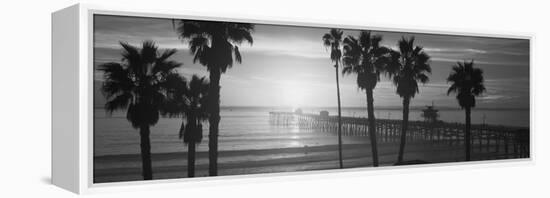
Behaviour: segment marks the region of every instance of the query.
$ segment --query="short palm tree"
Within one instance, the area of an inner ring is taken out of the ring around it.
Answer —
[[[357,74],[357,83],[358,87],[366,92],[368,120],[368,128],[371,144],[373,162],[373,166],[378,166],[378,158],[376,132],[374,109],[374,102],[373,91],[380,80],[380,74],[385,72],[385,68],[391,59],[390,54],[391,49],[381,46],[380,44],[382,37],[378,35],[372,35],[370,31],[361,31],[358,40],[351,35],[344,39],[344,52],[343,63],[344,67],[342,71],[345,74],[349,74],[353,73]]]
[[[206,108],[207,104],[207,98],[209,82],[203,77],[201,78],[193,74],[191,81],[187,83],[185,79],[174,75],[175,80],[179,85],[174,87],[174,88],[169,95],[169,102],[167,102],[166,110],[163,113],[172,117],[179,116],[183,116],[181,127],[179,131],[179,137],[188,147],[188,177],[194,177],[195,169],[195,161],[196,145],[202,141],[202,123],[208,119],[208,113]]]
[[[403,117],[399,151],[397,164],[403,163],[403,158],[406,140],[406,133],[408,128],[409,108],[410,101],[419,91],[418,86],[418,82],[423,83],[423,84],[428,82],[429,78],[426,74],[431,73],[431,68],[429,64],[430,56],[424,51],[422,47],[414,45],[414,37],[407,39],[404,37],[398,41],[399,52],[392,52],[392,63],[387,66],[388,72],[393,79],[393,83],[397,86],[397,93],[403,100]]]
[[[448,90],[447,94],[457,93],[456,97],[458,101],[460,106],[465,110],[465,122],[466,122],[464,131],[465,131],[465,152],[466,161],[470,161],[471,134],[470,130],[471,126],[471,108],[475,107],[475,96],[479,96],[486,90],[484,84],[483,71],[478,68],[474,68],[474,62],[473,60],[470,62],[458,62],[454,67],[453,65],[452,71],[448,77],[447,81],[452,83]]]
[[[177,50],[167,50],[161,53],[152,41],[147,41],[142,44],[141,49],[122,42],[120,43],[123,49],[122,57],[122,62],[111,62],[100,65],[98,69],[104,72],[104,81],[102,86],[102,90],[107,99],[105,109],[110,113],[116,110],[122,110],[127,109],[127,119],[135,129],[139,128],[141,140],[142,173],[144,180],[151,180],[153,176],[151,161],[150,127],[156,124],[159,119],[159,114],[166,100],[166,93],[170,85],[167,77],[171,75],[175,75],[175,69],[182,65],[180,63],[168,60]]]
[[[339,84],[339,64],[341,60],[342,54],[341,47],[343,31],[342,30],[333,28],[330,32],[325,34],[322,38],[324,46],[330,49],[330,59],[335,63],[334,68],[335,66],[336,82],[337,93],[338,111],[338,138],[339,158],[339,162],[340,168],[343,168],[342,149],[341,118],[341,104]]]
[[[188,41],[190,51],[194,56],[193,63],[198,62],[207,67],[209,74],[209,80],[210,82],[208,92],[209,99],[207,108],[209,115],[209,175],[213,176],[217,176],[218,141],[220,116],[220,82],[221,74],[226,72],[227,69],[232,67],[234,61],[241,63],[242,59],[238,46],[243,42],[253,43],[252,33],[255,25],[247,23],[215,22],[180,20],[177,24],[177,31],[181,39]]]

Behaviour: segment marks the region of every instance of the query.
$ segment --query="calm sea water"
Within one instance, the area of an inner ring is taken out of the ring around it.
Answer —
[[[496,109],[477,109],[473,108],[471,114],[471,120],[472,124],[480,124],[484,123],[496,125],[528,127],[530,120],[529,118],[530,114],[528,109],[516,109],[512,110]],[[460,109],[444,109],[439,111],[440,117],[437,119],[447,122],[454,122],[465,123],[465,111]],[[398,108],[393,109],[375,109],[375,117],[378,119],[393,119],[402,120],[402,110]],[[342,116],[361,117],[366,117],[367,115],[366,108],[342,108]],[[322,110],[328,110],[330,115],[337,115],[337,108],[303,108],[304,113],[317,113]],[[422,111],[418,109],[411,109],[409,113],[409,120],[424,120],[421,116]]]
[[[219,150],[245,150],[281,148],[328,145],[337,143],[334,136],[327,134],[311,133],[311,131],[304,131],[294,127],[286,127],[269,125],[269,111],[290,111],[290,109],[250,107],[227,107],[221,109],[221,115],[219,145]],[[139,154],[139,131],[133,128],[126,119],[125,112],[116,112],[109,116],[102,108],[96,108],[94,112],[94,156],[126,154]],[[161,118],[157,124],[151,128],[152,153],[183,152],[187,150],[178,137],[178,133],[182,118]],[[485,116],[485,123],[511,126],[529,126],[529,110],[473,110],[472,115],[472,123],[482,123]],[[464,122],[464,111],[458,110],[440,110],[440,119],[447,122]],[[402,115],[401,110],[376,110],[375,115],[379,118],[401,119]],[[366,117],[366,110],[362,108],[346,108],[342,112],[343,116]],[[198,145],[197,151],[208,151],[208,125],[204,124],[203,133],[204,137],[202,143]],[[317,113],[321,110],[328,110],[331,115],[336,115],[336,108],[305,108],[303,113]],[[410,120],[421,120],[421,110],[410,110]],[[348,144],[359,143],[361,140],[346,136],[343,143]]]

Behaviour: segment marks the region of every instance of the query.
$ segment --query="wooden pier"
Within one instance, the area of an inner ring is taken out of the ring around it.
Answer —
[[[502,153],[497,158],[529,158],[529,128],[488,125],[477,124],[471,126],[471,153],[484,151],[487,152]],[[433,145],[447,144],[451,146],[464,145],[464,124],[458,123],[433,122],[417,121],[409,121],[407,133],[407,142],[423,141]],[[320,133],[330,133],[335,134],[338,130],[338,120],[337,116],[323,116],[315,114],[300,114],[289,112],[270,112],[270,124],[279,126],[296,127],[305,131]],[[395,143],[400,141],[402,120],[376,119],[376,131],[377,141],[381,143]],[[362,117],[342,117],[342,136],[363,136],[368,137],[368,122],[366,118]]]

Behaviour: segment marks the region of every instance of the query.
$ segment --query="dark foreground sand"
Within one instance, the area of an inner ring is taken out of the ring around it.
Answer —
[[[248,150],[230,151],[220,151],[219,156],[218,172],[219,176],[228,175],[233,175],[318,170],[335,169],[339,168],[337,144],[326,146],[304,147],[279,149]],[[119,155],[94,157],[94,183],[141,180],[141,158],[137,153],[130,155]],[[457,162],[464,160],[464,149],[462,145],[434,144],[427,142],[406,143],[405,160],[420,160],[432,163]],[[160,153],[152,155],[154,179],[187,178],[187,152],[180,153]],[[372,163],[370,146],[367,142],[363,144],[346,144],[343,148],[344,168],[371,167]],[[398,143],[379,143],[379,156],[380,166],[391,166],[396,162],[398,150]],[[474,146],[472,160],[490,160],[506,158],[503,149],[497,153],[494,148],[484,149],[478,149]],[[197,152],[196,177],[208,176],[208,152]]]

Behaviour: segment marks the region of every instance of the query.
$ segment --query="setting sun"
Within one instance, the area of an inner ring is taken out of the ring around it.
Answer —
[[[283,88],[283,94],[284,104],[293,108],[293,110],[299,107],[304,104],[304,98],[303,94],[304,92],[298,84],[288,83]]]

